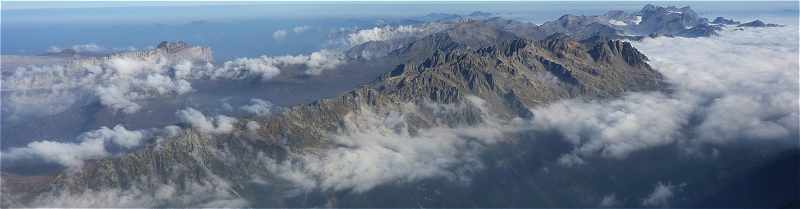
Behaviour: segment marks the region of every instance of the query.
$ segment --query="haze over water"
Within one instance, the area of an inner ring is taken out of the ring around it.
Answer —
[[[783,2],[344,2],[268,2],[252,4],[193,2],[171,3],[114,3],[104,2],[82,3],[44,3],[4,2],[2,10],[2,39],[1,54],[35,55],[44,53],[53,47],[66,48],[76,45],[96,45],[105,50],[124,50],[149,48],[165,40],[177,40],[212,47],[217,62],[242,57],[309,53],[331,45],[331,37],[338,31],[359,28],[367,28],[379,25],[400,23],[404,20],[433,13],[445,13],[465,15],[478,10],[502,17],[540,24],[566,14],[583,15],[598,15],[610,10],[638,11],[647,3],[664,6],[691,6],[700,16],[709,17],[723,16],[749,22],[757,17],[765,21],[797,26],[798,2]],[[282,36],[275,33],[282,30],[287,33]]]

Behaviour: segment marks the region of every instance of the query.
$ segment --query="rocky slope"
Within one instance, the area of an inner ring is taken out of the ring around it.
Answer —
[[[647,64],[647,57],[626,42],[598,36],[576,38],[558,32],[540,39],[528,39],[520,29],[515,33],[500,29],[484,21],[468,21],[459,23],[444,31],[427,36],[392,52],[391,56],[404,57],[405,62],[374,81],[336,97],[294,107],[272,116],[239,119],[233,132],[221,134],[207,134],[182,123],[182,130],[169,136],[152,139],[148,145],[126,155],[90,162],[78,170],[66,171],[58,176],[33,183],[28,187],[3,187],[4,199],[14,199],[3,204],[23,203],[25,207],[48,203],[57,204],[48,198],[93,194],[90,192],[111,190],[132,193],[149,193],[161,191],[167,184],[173,189],[171,194],[205,188],[239,198],[249,188],[254,176],[275,176],[270,167],[258,160],[265,156],[278,161],[289,160],[293,156],[316,153],[342,145],[332,142],[328,136],[348,130],[345,126],[350,117],[368,112],[384,116],[392,112],[408,112],[411,116],[406,118],[411,133],[433,127],[454,127],[481,123],[487,119],[481,107],[472,106],[441,112],[430,105],[459,105],[470,104],[470,97],[474,96],[484,101],[489,112],[503,119],[532,117],[527,108],[563,99],[579,97],[604,98],[616,96],[628,91],[658,90],[664,86],[661,75]],[[168,203],[153,201],[154,206],[193,206],[194,202]],[[415,112],[409,112],[408,105],[415,107]],[[580,27],[567,24],[564,28]],[[109,206],[88,204],[79,206]],[[164,50],[171,51],[169,46],[163,46]]]

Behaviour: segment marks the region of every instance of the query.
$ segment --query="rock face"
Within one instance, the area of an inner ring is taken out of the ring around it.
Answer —
[[[729,25],[739,25],[740,23],[739,21],[735,21],[731,19],[729,19],[722,17],[717,17],[710,23],[714,24]]]
[[[675,34],[677,36],[693,38],[698,37],[706,37],[711,36],[718,35],[717,31],[721,30],[721,26],[711,25],[707,23],[702,23],[704,24],[701,24]]]
[[[673,6],[667,7],[662,7],[651,5],[647,5],[637,14],[642,16],[642,22],[636,26],[636,31],[649,34],[655,33],[666,34],[675,34],[707,22],[707,19],[701,18],[689,7],[678,8]]]
[[[769,23],[765,23],[760,20],[755,20],[753,21],[737,25],[739,26],[737,27],[782,27],[782,25]]]
[[[488,109],[502,118],[531,117],[527,108],[563,99],[579,97],[604,98],[616,96],[629,91],[659,90],[665,85],[662,76],[647,64],[647,57],[626,42],[598,36],[576,38],[559,32],[539,39],[531,39],[516,34],[530,34],[534,37],[542,35],[535,29],[524,31],[521,24],[513,31],[498,29],[497,20],[489,21],[470,21],[459,23],[448,29],[411,42],[400,49],[393,51],[390,56],[401,57],[407,61],[374,81],[336,97],[294,107],[273,116],[241,119],[232,133],[213,135],[205,134],[184,125],[183,131],[165,140],[151,143],[132,153],[123,156],[91,162],[78,171],[64,173],[23,194],[5,187],[3,194],[19,194],[20,203],[31,201],[42,195],[55,195],[112,189],[127,191],[154,192],[163,184],[173,185],[179,191],[192,189],[192,185],[209,185],[228,193],[236,195],[246,189],[254,174],[267,173],[271,170],[254,160],[263,154],[275,159],[287,159],[287,153],[312,153],[335,146],[325,137],[342,129],[348,115],[360,113],[366,109],[380,113],[403,110],[404,105],[423,107],[427,104],[462,104],[467,102],[469,96],[475,96],[485,101]],[[437,126],[453,126],[478,123],[483,120],[480,111],[472,108],[445,115],[419,114],[411,119],[409,130],[417,130]],[[566,16],[548,30],[579,31],[603,31],[604,26],[593,23],[587,24],[583,17]],[[155,50],[170,53],[183,53],[192,47],[179,43],[163,43]],[[248,128],[248,121],[260,124],[256,129]],[[214,179],[223,179],[228,184],[216,185]],[[678,18],[682,24],[693,20]]]

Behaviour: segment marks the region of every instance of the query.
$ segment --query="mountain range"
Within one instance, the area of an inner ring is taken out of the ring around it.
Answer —
[[[77,170],[65,170],[57,175],[32,178],[4,173],[3,195],[5,200],[3,208],[46,202],[52,197],[71,198],[79,194],[113,190],[121,193],[164,194],[164,185],[170,185],[168,194],[218,192],[225,197],[259,198],[253,191],[261,189],[252,179],[264,179],[268,182],[281,182],[283,166],[296,162],[308,163],[308,156],[325,156],[328,151],[355,145],[336,140],[336,136],[357,134],[360,127],[372,127],[371,120],[361,118],[375,118],[392,133],[403,133],[411,137],[425,136],[426,132],[437,127],[456,128],[475,127],[500,121],[501,127],[510,127],[512,122],[536,117],[529,109],[565,99],[603,100],[618,97],[628,92],[649,91],[670,91],[665,77],[648,64],[648,57],[632,46],[626,39],[636,40],[646,36],[671,36],[694,37],[713,36],[724,25],[747,27],[778,26],[761,22],[741,23],[720,17],[713,21],[700,17],[689,7],[660,7],[648,5],[638,12],[611,11],[603,15],[591,16],[565,15],[558,19],[538,25],[493,17],[486,13],[474,13],[468,16],[432,15],[427,17],[447,26],[442,30],[423,37],[384,41],[372,41],[352,47],[347,53],[351,59],[368,59],[365,54],[375,54],[397,60],[398,64],[372,81],[334,97],[294,106],[270,115],[239,118],[232,124],[231,130],[211,133],[189,122],[178,124],[172,133],[147,139],[145,145],[120,156],[89,161]],[[201,53],[205,62],[212,61],[210,49],[186,44],[163,42],[154,51],[133,53],[135,57],[162,51],[169,53]],[[315,188],[322,200],[312,206],[354,206],[345,203],[337,204],[336,189]],[[178,207],[191,206],[197,202],[187,200],[183,202],[151,202],[160,207]],[[324,183],[325,173],[307,171]],[[299,203],[282,202],[280,206],[309,206]],[[274,192],[288,186],[274,183]],[[217,197],[206,197],[201,202],[206,203]]]

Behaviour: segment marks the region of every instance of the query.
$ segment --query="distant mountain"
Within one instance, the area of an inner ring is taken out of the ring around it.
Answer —
[[[463,22],[478,22],[483,27],[492,27],[490,31],[497,30],[512,34],[517,37],[533,40],[542,40],[547,37],[559,33],[564,34],[578,40],[582,40],[598,36],[610,39],[626,39],[637,40],[645,37],[668,36],[691,37],[704,37],[716,35],[725,26],[752,27],[773,27],[779,25],[773,24],[767,24],[757,21],[740,25],[738,21],[722,17],[718,17],[711,22],[706,18],[701,17],[688,6],[679,8],[674,6],[664,7],[648,4],[639,11],[631,13],[617,10],[608,11],[604,14],[588,16],[580,15],[564,15],[555,20],[545,22],[540,25],[496,17],[492,17],[490,13],[476,11],[467,16],[451,14],[435,13],[424,16],[419,20],[433,21],[445,28],[461,27],[461,30],[469,29],[469,25]],[[363,55],[375,55],[384,56],[420,38],[409,37],[402,39],[379,42],[373,42],[354,47],[348,53],[352,58],[369,57]],[[462,37],[476,36],[481,35],[481,31],[475,30],[476,34],[466,34]]]
[[[710,23],[714,24],[729,25],[739,25],[740,23],[739,21],[735,21],[731,19],[729,19],[722,17],[717,17]]]
[[[614,38],[634,38],[646,36],[661,36],[700,37],[713,36],[725,25],[744,27],[751,25],[755,27],[773,27],[778,25],[772,24],[759,24],[759,20],[747,25],[722,17],[718,17],[713,21],[709,22],[707,18],[700,17],[697,13],[688,6],[679,8],[674,6],[664,7],[648,4],[639,11],[629,14],[623,11],[610,11],[603,15],[587,16],[564,15],[557,20],[544,23],[541,27],[548,33],[561,32],[576,37],[588,37],[599,35]]]
[[[765,23],[760,20],[755,20],[753,21],[737,25],[739,26],[737,27],[782,27],[782,25],[777,24]]]
[[[155,48],[146,50],[123,52],[113,53],[100,56],[86,57],[76,57],[68,62],[73,64],[88,63],[97,63],[114,58],[121,58],[119,57],[138,59],[151,59],[164,56],[163,57],[173,60],[185,60],[197,63],[205,63],[213,61],[213,54],[211,48],[205,47],[193,46],[183,41],[174,42],[163,41]]]

